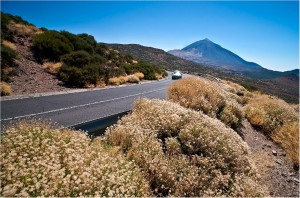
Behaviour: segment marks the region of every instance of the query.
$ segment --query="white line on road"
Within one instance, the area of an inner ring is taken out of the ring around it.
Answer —
[[[165,89],[166,88],[160,88],[162,89],[158,89],[150,91],[130,95],[117,98],[115,98],[107,100],[94,102],[86,104],[85,104],[74,106],[63,108],[51,110],[43,112],[32,114],[25,115],[9,118],[1,119],[1,121],[6,121],[16,119],[28,117],[39,115],[51,113],[65,110],[77,108],[86,106],[98,104],[113,101],[123,99],[140,95],[142,95],[158,91]]]

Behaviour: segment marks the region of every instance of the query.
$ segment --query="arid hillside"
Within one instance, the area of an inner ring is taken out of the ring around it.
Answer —
[[[139,83],[142,79],[151,80],[161,79],[167,75],[163,68],[152,64],[143,63],[138,60],[134,60],[130,55],[124,55],[115,50],[110,49],[105,45],[96,41],[93,36],[84,33],[76,35],[65,31],[56,31],[48,30],[44,28],[40,29],[18,17],[7,14],[1,13],[1,95],[12,95],[58,91],[67,90],[73,88],[84,88],[103,87],[107,85],[117,85],[127,83]]]

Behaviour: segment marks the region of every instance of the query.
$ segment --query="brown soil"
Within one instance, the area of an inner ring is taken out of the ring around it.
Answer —
[[[297,171],[293,169],[293,164],[286,155],[285,151],[281,148],[275,143],[260,132],[256,131],[246,119],[243,123],[243,127],[242,131],[243,137],[249,146],[252,153],[252,158],[256,164],[258,170],[261,176],[262,183],[266,185],[272,197],[299,197],[299,170]]]
[[[18,56],[17,60],[15,60],[18,66],[14,70],[15,75],[11,76],[11,83],[9,83],[12,88],[13,93],[12,91],[11,95],[20,95],[45,92],[62,91],[71,89],[64,86],[62,81],[61,81],[55,76],[45,72],[41,64],[38,64],[36,60],[32,51],[30,50],[31,46],[31,37],[25,37],[15,36],[14,39],[14,44],[16,45],[16,49]]]

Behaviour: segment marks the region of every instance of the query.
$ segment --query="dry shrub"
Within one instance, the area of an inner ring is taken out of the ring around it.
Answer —
[[[13,43],[9,41],[5,40],[4,41],[3,39],[2,44],[14,50],[16,50],[16,45]]]
[[[239,104],[242,99],[235,92],[238,88],[241,92],[246,90],[242,87],[234,83],[229,84],[225,84],[221,86],[214,82],[198,78],[186,78],[175,82],[171,84],[168,90],[168,96],[171,101],[177,102],[181,105],[185,107],[191,108],[195,110],[203,112],[211,117],[220,119],[224,123],[228,126],[237,131],[241,125],[244,114]],[[233,90],[235,94],[231,93],[231,92],[227,90]]]
[[[105,81],[101,79],[97,81],[96,86],[98,88],[102,88],[106,86]]]
[[[261,130],[275,141],[281,145],[295,165],[295,167],[299,167],[299,118],[297,113],[294,108],[282,100],[275,97],[266,95],[256,94],[249,102],[245,110],[246,116],[250,123],[254,126]]]
[[[262,129],[268,136],[270,136],[280,129],[284,123],[292,122],[298,120],[298,116],[292,107],[284,101],[273,96],[259,94],[255,94],[257,95],[251,98],[248,105],[247,105],[245,110],[246,116],[250,123],[255,126]]]
[[[0,84],[1,96],[5,96],[10,95],[12,91],[11,87],[8,83],[4,82],[0,82]]]
[[[13,68],[11,67],[3,67],[5,68],[1,68],[1,72],[3,72],[3,74],[7,75],[11,75],[13,72]]]
[[[272,139],[280,145],[281,145],[284,150],[286,151],[287,155],[293,162],[296,167],[299,167],[299,121],[295,121],[293,122],[285,123],[278,132],[275,133],[272,137]]]
[[[108,145],[119,146],[126,156],[135,162],[143,171],[151,185],[152,193],[157,196],[259,196],[266,195],[266,191],[260,184],[256,183],[256,173],[254,165],[249,157],[249,150],[247,145],[233,130],[228,128],[222,123],[201,113],[182,107],[177,104],[166,101],[142,99],[135,103],[131,114],[122,118],[118,123],[107,129],[104,137]]]
[[[58,63],[52,62],[45,62],[44,64],[43,62],[43,67],[45,70],[51,74],[56,74],[54,75],[58,74],[58,71],[59,73],[61,66],[62,68],[63,63],[61,62],[56,62]]]
[[[138,77],[134,75],[129,75],[127,78],[127,82],[132,83],[139,83],[140,81]]]
[[[93,84],[88,83],[84,85],[84,88],[95,88],[95,85]]]
[[[109,78],[108,83],[108,84],[113,85],[118,85],[126,83],[128,81],[128,77],[126,76],[121,76],[119,77],[115,77]]]
[[[138,196],[150,196],[148,183],[145,180],[142,173],[134,163],[126,160],[117,150],[106,145],[99,139],[91,141],[85,133],[67,129],[59,130],[52,127],[47,124],[33,122],[29,123],[22,123],[12,126],[1,135],[1,143],[0,147],[1,151],[1,196],[8,197],[32,197],[43,196],[66,197],[91,196],[101,197],[106,196],[113,197]]]
[[[185,107],[193,109],[198,111],[202,111],[206,114],[212,117],[216,117],[219,111],[224,107],[225,103],[225,99],[220,88],[217,83],[196,78],[190,77],[192,78],[185,78],[175,82],[171,84],[168,88],[168,99],[171,101],[176,102]]]
[[[163,75],[159,73],[155,73],[155,79],[158,80],[163,78]]]
[[[109,78],[108,83],[108,84],[113,85],[120,85],[120,81],[118,77],[111,77],[113,78]]]
[[[231,102],[227,102],[224,108],[218,116],[219,119],[227,126],[235,130],[239,128],[241,125],[242,120],[244,117],[244,113],[241,109],[238,104]]]
[[[38,28],[34,26],[30,25],[19,24],[12,22],[11,21],[8,25],[8,29],[15,34],[20,35],[27,36],[31,36],[42,33],[44,31],[42,31]]]
[[[137,72],[133,74],[135,76],[141,80],[144,78],[144,74],[141,72]]]

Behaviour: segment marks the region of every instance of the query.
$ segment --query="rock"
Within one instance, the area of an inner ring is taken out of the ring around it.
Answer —
[[[275,162],[278,164],[282,165],[282,161],[278,159],[277,158]]]
[[[286,156],[286,153],[284,151],[280,153],[279,156]]]
[[[277,156],[277,152],[274,150],[272,150],[272,154],[275,156]]]
[[[293,178],[293,181],[297,183],[299,183],[299,179]]]

